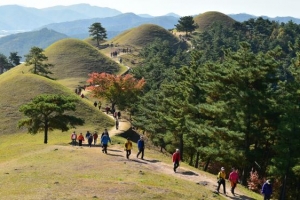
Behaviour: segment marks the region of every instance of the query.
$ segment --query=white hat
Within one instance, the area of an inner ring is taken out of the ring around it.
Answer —
[[[270,180],[267,180],[266,183],[269,184],[270,184]]]
[[[224,171],[226,169],[223,167],[221,167],[221,170]]]

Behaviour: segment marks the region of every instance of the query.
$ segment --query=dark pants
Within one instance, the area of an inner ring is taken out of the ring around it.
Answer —
[[[107,148],[108,144],[103,144],[102,148],[102,152],[107,154]]]
[[[174,164],[174,172],[176,172],[176,170],[179,166],[179,161],[175,161]]]
[[[234,191],[236,187],[237,183],[235,182],[231,182],[231,193],[234,194]]]
[[[270,194],[265,194],[264,196],[264,200],[270,200],[271,196]]]
[[[223,179],[219,179],[218,181],[218,185],[217,190],[219,193],[220,186],[223,185],[223,190],[225,195],[226,193],[225,180]]]
[[[94,139],[94,145],[96,145],[97,141],[97,139]]]
[[[144,148],[139,148],[139,153],[138,151],[137,157],[138,159],[138,157],[142,152],[141,159],[143,159],[144,155]]]
[[[131,150],[126,150],[126,158],[129,159],[129,157],[131,154]]]
[[[72,139],[72,145],[75,145],[76,147],[76,139]]]
[[[82,140],[79,140],[79,146],[82,146]]]

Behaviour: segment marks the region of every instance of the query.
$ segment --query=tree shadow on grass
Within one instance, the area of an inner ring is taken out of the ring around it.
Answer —
[[[194,176],[200,176],[194,172],[190,171],[182,171],[180,172],[176,172],[183,175]]]
[[[144,161],[150,162],[153,163],[157,163],[162,161],[156,160],[150,160],[144,159]]]
[[[137,142],[140,138],[140,135],[135,131],[131,128],[127,130],[120,134],[117,134],[120,136],[124,138],[130,138],[131,141],[137,143]]]
[[[249,197],[248,197],[244,195],[240,195],[236,194],[236,196],[232,197],[226,196],[229,197],[230,199],[237,200],[256,200],[256,199]]]
[[[117,154],[107,153],[106,155],[110,156],[119,157],[124,157],[121,155]]]

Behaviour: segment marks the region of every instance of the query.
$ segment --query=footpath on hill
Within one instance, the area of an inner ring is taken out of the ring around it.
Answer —
[[[193,171],[184,167],[179,167],[176,173],[173,170],[173,165],[171,159],[169,164],[162,162],[153,162],[154,158],[147,157],[146,152],[145,153],[145,159],[142,161],[148,163],[148,168],[155,171],[187,180],[188,180],[196,184],[200,184],[204,186],[213,192],[215,192],[217,187],[217,174],[214,179],[204,173],[198,173],[199,170],[195,170]],[[254,200],[246,196],[239,190],[240,185],[239,184],[235,190],[235,196],[231,194],[230,189],[230,182],[226,180],[226,187],[227,197],[222,193],[223,189],[221,185],[220,191],[220,195],[227,199],[242,200]],[[131,125],[129,121],[125,119],[121,119],[119,126],[119,130],[116,130],[115,127],[111,128],[109,131],[110,136],[121,134],[131,128]],[[123,149],[120,146],[119,148],[115,145],[113,145],[108,148],[114,150],[117,150],[113,152],[115,152],[121,156],[125,157]],[[137,160],[141,161],[140,159],[135,157],[137,152],[133,151],[131,160],[133,161]],[[112,114],[108,116],[113,118]]]
[[[130,160],[135,161],[139,160],[142,166],[143,162],[147,163],[148,168],[152,170],[179,178],[183,179],[188,180],[196,184],[200,184],[204,186],[213,192],[215,192],[217,187],[217,175],[213,178],[205,173],[195,169],[194,171],[181,166],[178,169],[176,173],[173,170],[173,165],[170,157],[170,163],[166,163],[158,161],[154,162],[157,159],[148,157],[147,156],[145,151],[145,159],[141,161],[140,159],[134,156],[138,152],[132,151],[132,155]],[[227,197],[222,193],[223,189],[221,185],[220,193],[225,199],[244,200],[255,200],[244,195],[239,189],[240,185],[239,184],[235,190],[235,196],[231,194],[230,189],[230,182],[226,180],[226,187]],[[108,130],[110,137],[121,134],[131,129],[131,124],[129,120],[123,117],[119,120],[119,127],[118,129],[114,126]],[[124,159],[125,155],[123,149],[120,145],[110,145],[109,150],[115,151],[113,152],[120,155],[114,158],[119,160],[120,158]],[[111,59],[115,61],[115,62],[119,62],[118,61],[117,57]],[[110,117],[114,119],[113,114],[106,114]],[[99,151],[97,148],[95,151]]]

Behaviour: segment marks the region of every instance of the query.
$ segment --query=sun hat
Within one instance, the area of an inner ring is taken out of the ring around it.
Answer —
[[[221,167],[221,170],[224,171],[226,169],[223,167]]]

